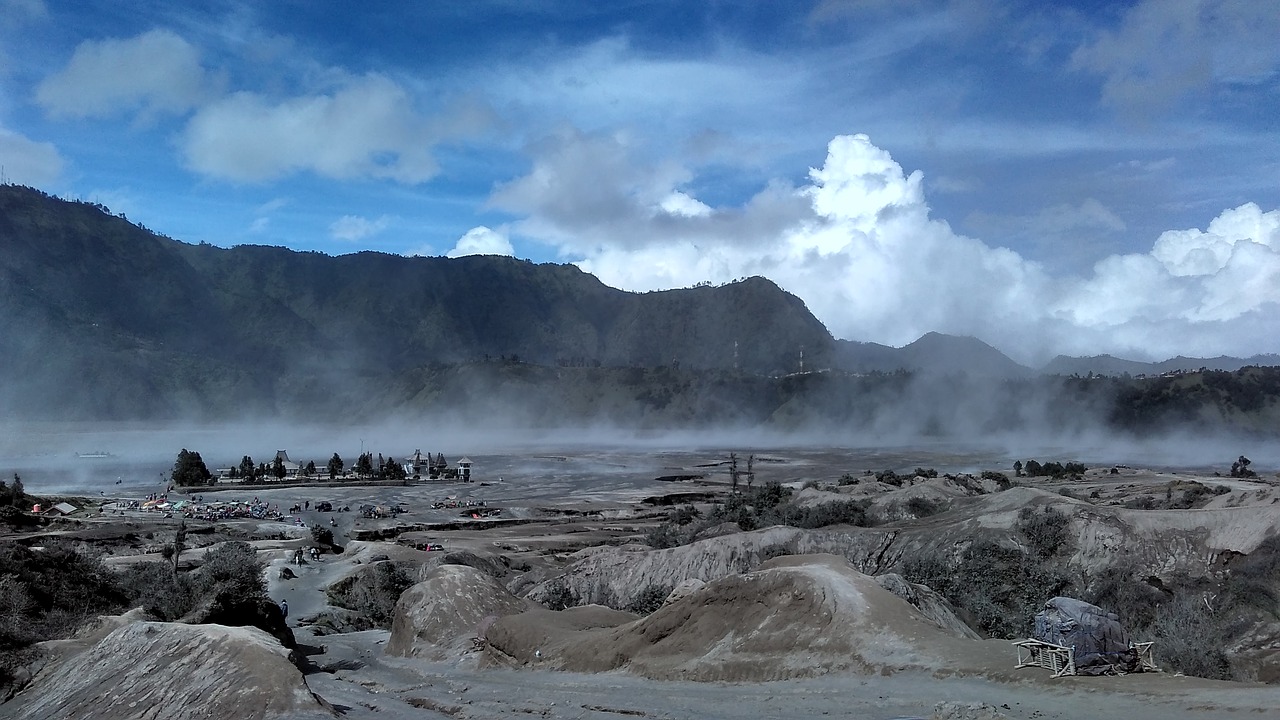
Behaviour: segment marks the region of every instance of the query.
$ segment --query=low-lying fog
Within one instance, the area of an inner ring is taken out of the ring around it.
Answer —
[[[1015,460],[1078,461],[1091,465],[1124,465],[1226,472],[1237,455],[1247,455],[1259,474],[1273,474],[1280,465],[1280,441],[1182,435],[1140,440],[1126,440],[1098,435],[1071,438],[1007,436],[961,441],[934,438],[878,437],[836,432],[773,433],[762,431],[638,431],[598,426],[573,430],[501,430],[406,421],[374,426],[344,427],[265,423],[189,426],[180,425],[36,423],[7,425],[0,440],[0,480],[19,474],[29,492],[53,494],[145,493],[163,490],[179,449],[198,451],[211,471],[237,465],[246,454],[256,463],[270,463],[278,450],[286,450],[291,460],[303,464],[312,460],[321,471],[335,451],[350,469],[362,451],[403,460],[416,451],[442,453],[451,464],[464,455],[476,461],[476,479],[563,478],[566,492],[589,485],[592,480],[652,482],[653,478],[701,462],[714,462],[736,451],[744,464],[748,454],[800,460],[812,453],[846,456],[848,472],[931,467],[943,472],[970,472],[993,468],[1009,472]]]

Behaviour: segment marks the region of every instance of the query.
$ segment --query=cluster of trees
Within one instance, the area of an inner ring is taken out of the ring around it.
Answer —
[[[198,452],[191,452],[184,448],[178,453],[171,475],[171,481],[177,486],[196,486],[213,484],[214,479]]]
[[[198,452],[189,451],[184,448],[179,453],[170,477],[176,486],[212,485],[216,481]],[[404,466],[394,458],[384,458],[380,452],[375,459],[372,451],[360,455],[351,470],[363,478],[375,477],[386,480],[404,480],[407,476]],[[255,463],[251,456],[244,455],[238,465],[230,469],[229,476],[252,482],[284,479],[289,474],[282,459],[278,454],[271,463]],[[331,481],[344,473],[346,463],[336,451],[326,464],[325,470]],[[314,461],[310,461],[299,469],[298,474],[305,478],[317,477],[319,471]],[[437,461],[442,468],[445,462],[442,454],[431,465],[434,473]],[[4,505],[4,485],[0,481],[0,505]]]
[[[360,455],[353,468],[356,474],[364,478],[375,477],[382,480],[404,480],[407,476],[404,468],[394,457],[385,459],[380,452],[377,456],[376,464],[371,451]]]
[[[1066,477],[1079,476],[1086,472],[1088,468],[1080,462],[1070,462],[1062,463],[1054,461],[1048,461],[1043,464],[1031,458],[1025,464],[1020,461],[1015,462],[1013,468],[1017,477],[1050,477],[1056,479]]]
[[[4,480],[0,480],[0,507],[16,507],[20,508],[28,506],[30,498],[26,495],[24,486],[19,475],[14,473],[12,485],[7,484]]]

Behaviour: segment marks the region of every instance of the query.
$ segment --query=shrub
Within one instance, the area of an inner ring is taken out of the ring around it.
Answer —
[[[866,510],[868,506],[865,501],[851,500],[847,501],[823,503],[818,505],[805,507],[791,504],[778,508],[775,516],[778,523],[799,528],[811,529],[841,524],[864,526],[869,525]]]
[[[785,545],[779,544],[772,544],[761,549],[759,554],[761,563],[765,562],[771,559],[778,557],[793,555],[794,553],[790,548]]]
[[[97,615],[121,611],[127,603],[127,596],[116,575],[106,568],[97,557],[77,552],[70,545],[52,541],[40,553],[15,543],[0,544],[0,624],[0,690],[12,684],[14,671],[29,655],[29,647],[35,642],[69,637]]]
[[[360,613],[375,627],[389,630],[392,624],[396,605],[403,592],[416,583],[414,579],[394,562],[377,562],[363,572],[331,586],[325,593],[332,604]]]
[[[938,477],[937,469],[917,467],[914,471],[914,475],[918,477],[933,478]]]
[[[947,510],[947,504],[941,500],[919,497],[908,499],[905,505],[906,511],[916,518],[922,518],[934,515]]]
[[[189,575],[175,575],[169,562],[145,562],[132,565],[120,572],[122,586],[129,591],[130,605],[140,607],[153,616],[164,621],[173,621],[184,616],[196,606],[197,599],[193,578]]]
[[[1280,617],[1280,536],[1272,536],[1259,545],[1254,551],[1232,563],[1229,568],[1224,587],[1226,595],[1233,604],[1261,609],[1275,617]]]
[[[926,551],[903,562],[902,573],[909,581],[925,584],[942,594],[955,605],[968,613],[979,630],[993,637],[1024,637],[1029,633],[1032,619],[1048,598],[1062,594],[1072,586],[1070,580],[1060,569],[1020,549],[983,539],[973,541],[959,556],[954,564],[937,551]]]
[[[992,481],[996,483],[999,490],[1008,490],[1011,486],[1011,482],[1005,474],[994,471],[987,470],[980,473],[983,479]]]
[[[1171,598],[1169,594],[1155,587],[1144,578],[1139,577],[1137,568],[1133,564],[1123,562],[1103,570],[1089,582],[1089,586],[1081,599],[1119,615],[1122,624],[1133,632],[1150,627],[1155,623],[1160,606]]]
[[[662,549],[674,547],[684,544],[682,536],[677,527],[670,522],[665,522],[650,529],[645,536],[645,544],[655,549]]]
[[[692,505],[687,505],[673,511],[669,516],[669,522],[679,526],[688,525],[698,518],[701,514],[699,510]]]
[[[310,531],[313,541],[322,546],[331,547],[334,543],[334,538],[332,530],[317,524],[311,526]]]
[[[1030,508],[1024,508],[1020,511],[1014,528],[1025,537],[1034,553],[1040,557],[1047,558],[1069,549],[1069,518],[1062,512],[1046,506],[1039,513]]]
[[[240,541],[230,541],[206,551],[202,566],[194,573],[195,591],[199,597],[211,597],[217,603],[230,604],[266,595],[266,583],[263,575],[265,567],[250,544]]]
[[[1231,679],[1233,670],[1224,650],[1225,640],[1222,625],[1202,599],[1190,593],[1182,593],[1172,601],[1161,606],[1158,610],[1151,637],[1158,643],[1161,661],[1168,668],[1199,677],[1218,679]]]
[[[772,481],[762,487],[750,492],[746,496],[746,503],[755,508],[757,512],[763,512],[776,507],[789,500],[793,494],[791,488],[783,486],[778,482]]]
[[[554,611],[558,611],[577,606],[579,602],[567,585],[563,580],[558,580],[548,587],[547,599],[544,604],[550,609]]]
[[[642,615],[648,615],[661,608],[666,599],[673,590],[673,586],[667,585],[649,584],[624,608],[629,612]]]
[[[876,479],[881,482],[898,487],[903,485],[904,479],[899,476],[892,470],[886,470],[875,475]]]

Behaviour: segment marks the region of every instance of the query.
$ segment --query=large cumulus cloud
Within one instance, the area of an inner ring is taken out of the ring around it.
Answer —
[[[838,337],[902,345],[929,331],[975,335],[1028,362],[1041,362],[1058,353],[1085,354],[1108,352],[1134,358],[1162,358],[1181,353],[1246,355],[1270,350],[1280,308],[1280,211],[1264,212],[1252,203],[1224,212],[1204,230],[1169,231],[1156,240],[1149,252],[1105,257],[1084,277],[1056,276],[1016,253],[954,232],[946,222],[931,217],[920,172],[909,173],[865,135],[840,136],[829,143],[826,160],[799,186],[774,181],[740,206],[711,207],[693,194],[694,171],[671,161],[648,163],[630,137],[565,131],[536,147],[532,171],[495,191],[492,205],[525,218],[512,226],[515,233],[550,244],[607,283],[632,290],[649,290],[763,274],[802,298]]]

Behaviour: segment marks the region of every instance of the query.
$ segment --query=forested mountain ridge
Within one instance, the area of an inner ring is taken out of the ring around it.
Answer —
[[[355,385],[383,387],[410,368],[506,358],[546,365],[677,366],[693,369],[736,368],[755,375],[794,372],[801,348],[814,367],[830,365],[833,338],[800,300],[760,277],[726,285],[637,294],[610,288],[572,265],[536,264],[507,257],[404,257],[368,252],[336,257],[275,247],[190,245],[157,235],[93,204],[64,201],[26,187],[0,186],[0,351],[5,383],[0,399],[8,415],[110,418],[277,408],[305,392],[360,395]]]
[[[537,264],[506,257],[423,258],[366,252],[336,257],[275,247],[189,245],[153,233],[92,204],[60,200],[28,188],[0,185],[0,420],[233,419],[265,415],[334,421],[429,414],[463,421],[569,427],[598,422],[641,427],[732,426],[937,435],[1015,431],[1031,427],[1057,431],[1105,426],[1142,432],[1184,425],[1275,435],[1280,429],[1280,371],[1208,372],[1167,379],[1040,377],[979,340],[931,333],[902,348],[834,339],[799,299],[760,277],[725,285],[646,293],[618,291],[572,265]]]

